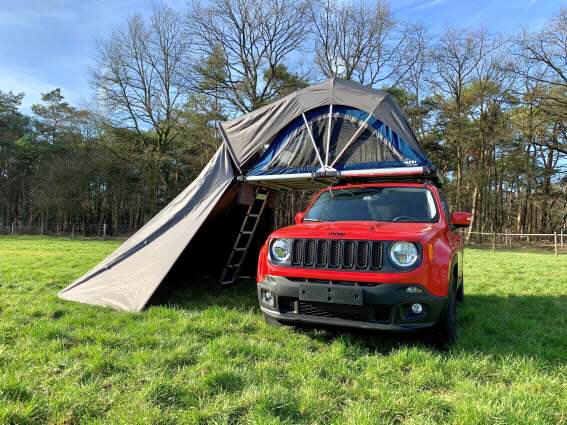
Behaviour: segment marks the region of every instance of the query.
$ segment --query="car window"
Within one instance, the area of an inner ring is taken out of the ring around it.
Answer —
[[[320,195],[307,212],[304,221],[373,221],[400,222],[434,222],[438,220],[438,213],[436,204],[431,192],[424,188],[402,187],[369,187],[359,188],[343,188],[327,190]]]

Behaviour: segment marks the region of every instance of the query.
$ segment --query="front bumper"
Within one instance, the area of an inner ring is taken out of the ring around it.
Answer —
[[[310,282],[303,279],[290,279],[278,276],[266,276],[263,282],[257,284],[257,293],[261,309],[265,315],[279,321],[380,330],[404,331],[431,327],[436,324],[448,298],[430,295],[419,283],[414,285],[402,284],[377,284],[373,285],[342,282]],[[304,295],[306,288],[308,293],[319,293],[324,292],[346,294],[326,299],[308,298]],[[415,303],[420,303],[423,307],[423,313],[413,314],[410,306]],[[424,290],[420,293],[406,293],[407,286],[417,286]],[[264,295],[268,291],[272,294],[273,306],[266,302]],[[346,303],[340,302],[349,298],[348,293],[356,294]]]

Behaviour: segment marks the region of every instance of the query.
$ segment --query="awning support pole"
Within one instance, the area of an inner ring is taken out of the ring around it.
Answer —
[[[364,129],[365,129],[368,122],[372,115],[373,114],[368,114],[368,116],[365,121],[361,124],[357,130],[350,139],[340,152],[335,158],[331,165],[332,168],[336,163],[350,146],[356,141]]]
[[[318,160],[323,168],[324,164],[321,157],[319,152],[311,130],[311,128],[304,113],[302,111],[302,116],[312,143],[316,153]]]
[[[227,137],[225,132],[220,123],[217,123],[217,129],[218,129],[224,144],[225,144],[229,153],[229,154],[233,161],[240,175],[242,175],[243,174],[241,169],[236,159],[236,157],[228,141],[228,137]]]

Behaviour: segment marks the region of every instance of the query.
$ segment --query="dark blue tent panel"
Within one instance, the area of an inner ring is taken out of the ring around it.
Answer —
[[[258,160],[250,167],[247,176],[313,173],[325,168],[339,171],[377,169],[407,167],[430,167],[431,165],[423,153],[416,150],[381,120],[373,115],[356,108],[338,105],[315,108],[294,119],[282,129]]]

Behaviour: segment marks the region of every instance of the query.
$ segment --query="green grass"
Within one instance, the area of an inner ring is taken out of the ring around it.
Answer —
[[[271,327],[265,324],[256,305],[254,283],[244,282],[213,297],[202,285],[175,293],[167,305],[157,305],[140,314],[131,314],[58,300],[55,293],[118,246],[118,241],[85,241],[48,238],[2,237],[0,241],[0,423],[111,424],[153,423],[370,424],[392,423],[417,424],[447,423],[470,424],[567,424],[567,256],[558,257],[548,254],[467,250],[465,254],[466,301],[459,312],[461,338],[450,352],[440,353],[410,337]]]

